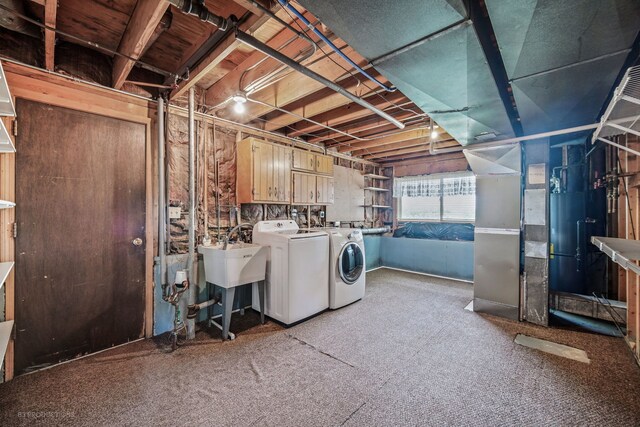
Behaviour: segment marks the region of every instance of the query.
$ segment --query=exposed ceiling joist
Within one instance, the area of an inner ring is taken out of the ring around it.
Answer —
[[[334,127],[338,125],[369,116],[371,111],[353,103],[351,103],[310,118],[316,121],[328,126]],[[394,104],[401,106],[407,106],[412,104],[399,92],[395,92],[384,97],[376,95],[371,95],[364,98],[366,101],[388,113],[397,107]],[[320,131],[325,128],[308,122],[302,121],[293,126],[295,130],[289,134],[293,136],[298,136],[309,133]]]
[[[286,77],[252,95],[251,98],[264,103],[277,106],[287,105],[326,87],[323,84],[300,73],[292,73]],[[310,64],[305,64],[307,68],[321,75],[326,79],[335,81],[341,78],[346,74],[345,70],[338,66],[332,61],[340,61],[336,53],[331,52],[327,58],[321,51],[314,55],[315,61]],[[275,109],[264,105],[253,104],[248,107],[247,118],[261,117]],[[340,47],[343,53],[353,58],[357,58],[358,56],[353,49],[340,42]],[[359,65],[364,65],[365,60],[359,57]]]
[[[363,158],[368,159],[380,159],[387,158],[400,155],[416,153],[417,152],[428,152],[430,143],[428,142],[422,142],[424,143],[409,148],[401,149],[390,151],[380,154],[366,155],[362,156]]]
[[[355,156],[368,155],[384,155],[383,153],[399,149],[425,145],[423,144],[428,143],[432,140],[428,137],[426,138],[414,139],[386,145],[360,150],[354,150],[351,154]],[[454,141],[453,139],[450,139],[445,142]],[[438,141],[441,143],[446,141]]]
[[[169,6],[168,0],[138,0],[136,6],[119,45],[118,52],[131,58],[135,59],[139,59],[147,48],[158,25]],[[121,88],[128,76],[135,63],[133,60],[120,56],[116,56],[113,63],[112,78],[113,87],[117,89]]]
[[[344,132],[361,137],[366,137],[392,131],[397,131],[397,127],[376,115],[370,115],[370,116],[339,126],[338,129]],[[318,135],[306,139],[310,142],[322,142],[329,146],[343,145],[354,140],[352,138],[346,137],[339,133],[326,130],[315,133]],[[415,115],[414,113],[408,112],[392,113],[392,116],[401,121],[403,121]]]
[[[369,148],[382,146],[404,141],[429,138],[430,134],[430,129],[422,127],[422,128],[399,132],[389,136],[376,139],[370,141],[360,142],[356,141],[346,146],[341,147],[338,151],[342,152],[346,152],[366,149]]]
[[[45,35],[45,68],[50,71],[54,71],[55,59],[55,43],[56,35],[54,30],[45,27],[44,37]],[[56,29],[57,14],[58,0],[41,0],[44,4],[44,20],[47,27]]]
[[[282,65],[274,59],[266,58],[264,54],[255,50],[244,61],[239,64],[222,78],[207,89],[206,94],[205,103],[210,106],[218,105],[228,99],[240,90],[240,80],[245,73],[247,79],[256,79],[266,75]],[[267,45],[276,49],[281,49],[281,52],[287,56],[294,57],[302,52],[309,47],[309,43],[300,39],[295,40],[286,46],[282,47],[288,41],[296,36],[288,29],[284,29],[268,41]],[[250,68],[251,72],[247,72]]]
[[[236,39],[234,31],[228,31],[216,47],[199,60],[198,64],[189,71],[189,79],[179,83],[177,88],[172,91],[170,98],[176,98],[187,92],[189,88],[195,85],[211,71],[222,62],[235,50],[240,46],[241,42]],[[256,31],[271,18],[265,14],[258,15],[252,14],[245,20],[239,24],[238,30],[252,33]]]
[[[315,96],[318,92],[284,107],[283,108],[298,116],[311,117],[351,103],[351,101],[340,94],[329,89],[321,91],[324,96]],[[355,74],[356,78],[351,75],[347,75],[337,83],[345,89],[355,94],[360,97],[364,97],[369,95],[379,89],[372,87],[367,87],[362,84],[362,77]],[[274,115],[265,126],[270,130],[275,130],[295,123],[301,119],[285,113],[279,113]],[[376,70],[369,70],[369,73],[383,82],[388,83]]]

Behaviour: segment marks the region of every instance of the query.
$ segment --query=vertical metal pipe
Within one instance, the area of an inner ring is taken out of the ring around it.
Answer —
[[[188,240],[188,278],[189,282],[188,305],[196,304],[197,286],[194,273],[195,236],[197,224],[196,225],[195,171],[195,151],[196,147],[195,132],[195,120],[194,116],[195,106],[195,93],[194,88],[189,88],[188,113],[188,164],[189,186],[189,217]],[[191,339],[195,338],[195,319],[187,319],[187,339]]]
[[[165,171],[165,123],[164,119],[165,105],[163,97],[159,97],[157,110],[158,138],[158,222],[158,252],[160,268],[160,282],[164,294],[167,282],[166,271],[166,207],[166,201],[165,196],[166,192]]]

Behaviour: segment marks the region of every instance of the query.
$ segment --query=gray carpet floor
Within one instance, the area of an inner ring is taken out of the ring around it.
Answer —
[[[383,269],[368,274],[366,298],[345,308],[323,314],[287,330],[272,322],[242,330],[235,341],[222,342],[204,331],[194,341],[168,354],[161,344],[148,339],[0,384],[0,425],[181,425],[262,426],[521,425],[525,426],[558,425],[629,426],[640,425],[640,371],[621,339],[565,330],[541,328],[463,310],[472,298],[472,285]],[[519,346],[512,341],[518,332],[583,349],[590,355],[589,365]],[[255,315],[248,314],[241,318],[234,314],[235,327],[257,320]]]

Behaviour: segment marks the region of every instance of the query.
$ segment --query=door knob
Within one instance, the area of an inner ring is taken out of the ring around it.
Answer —
[[[140,238],[135,238],[132,242],[133,245],[136,246],[141,246],[143,244],[143,240]]]

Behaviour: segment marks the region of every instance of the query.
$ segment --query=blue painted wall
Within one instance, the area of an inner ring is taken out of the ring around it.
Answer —
[[[397,238],[382,236],[365,236],[365,251],[367,259],[367,270],[381,266],[391,267],[429,274],[465,280],[473,280],[474,258],[474,242],[462,241],[450,241],[423,239]]]

